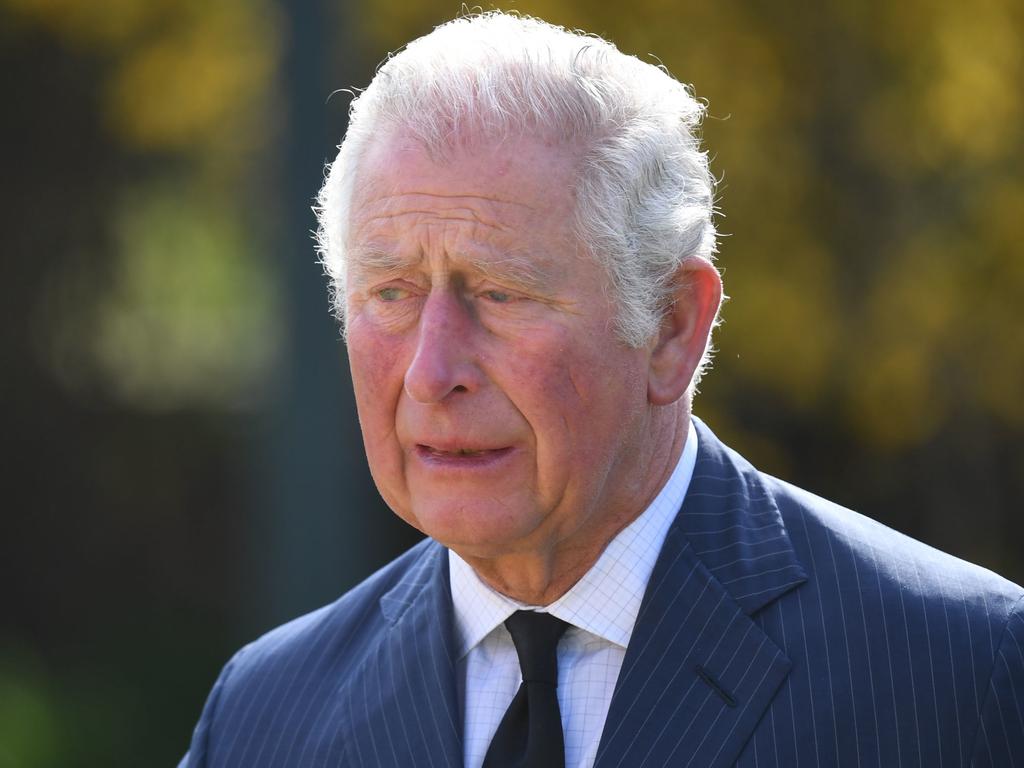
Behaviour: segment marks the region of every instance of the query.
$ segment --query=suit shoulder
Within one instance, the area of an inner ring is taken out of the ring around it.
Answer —
[[[952,602],[963,604],[967,613],[986,618],[997,625],[1004,624],[1024,595],[1022,587],[987,569],[941,551],[870,518],[771,476],[762,475],[766,487],[775,499],[792,542],[803,562],[822,579],[859,581],[862,589],[871,588],[906,599],[915,598],[926,604],[946,605]]]
[[[369,577],[333,603],[277,627],[238,651],[223,669],[211,691],[193,737],[188,764],[253,764],[265,745],[274,739],[279,747],[283,738],[308,745],[336,704],[339,688],[360,668],[392,624],[385,614],[387,598],[405,597],[438,577],[444,550],[436,543],[426,539]]]

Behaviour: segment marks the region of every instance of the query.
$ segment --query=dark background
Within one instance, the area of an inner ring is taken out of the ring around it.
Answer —
[[[0,0],[2,323],[0,327],[3,485],[0,550],[0,767],[171,765],[180,757],[216,672],[237,647],[278,623],[332,599],[417,538],[384,509],[368,478],[348,383],[345,357],[312,246],[312,200],[343,131],[349,97],[333,90],[367,83],[382,55],[458,12],[458,3],[289,3],[270,0]],[[634,0],[628,5],[553,0],[501,5],[604,34],[626,51],[664,64],[711,106],[704,134],[720,178],[721,265],[730,297],[716,342],[720,351],[694,410],[760,467],[1019,581],[1024,580],[1020,499],[1024,490],[1024,12],[1019,2],[840,2],[799,10],[768,2]]]

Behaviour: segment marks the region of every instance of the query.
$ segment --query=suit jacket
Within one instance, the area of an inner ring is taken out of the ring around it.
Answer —
[[[699,452],[691,485],[652,574],[618,680],[598,752],[597,768],[659,766],[1024,766],[1024,592],[1019,586],[757,471],[698,422]],[[452,610],[445,549],[427,539],[332,604],[281,627],[242,649],[224,668],[208,699],[183,766],[461,766],[461,717],[456,690]]]

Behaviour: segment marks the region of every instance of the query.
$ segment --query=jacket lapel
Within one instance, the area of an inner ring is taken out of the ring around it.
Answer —
[[[448,579],[446,549],[430,541],[419,560],[396,586],[381,598],[380,607],[390,627],[371,650],[344,693],[347,755],[353,766],[407,765],[456,767],[462,764],[461,729],[455,682],[452,606]]]
[[[777,508],[754,469],[739,456],[723,446],[702,423],[695,419],[700,448],[691,484],[681,510],[669,532],[653,572],[622,667],[597,755],[596,768],[619,766],[732,766],[790,668],[790,661],[750,617],[761,608],[807,579],[796,559]]]

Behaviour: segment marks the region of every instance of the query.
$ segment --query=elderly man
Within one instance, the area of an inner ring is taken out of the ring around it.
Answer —
[[[604,42],[531,20],[490,12],[447,23],[390,59],[353,105],[350,128],[320,196],[322,252],[346,335],[366,451],[376,484],[392,510],[430,537],[333,604],[276,630],[241,650],[225,667],[211,694],[184,764],[191,766],[769,766],[1024,765],[1024,590],[988,572],[954,559],[753,469],[690,414],[691,397],[705,360],[723,292],[714,265],[713,180],[695,134],[703,109],[680,82]]]

